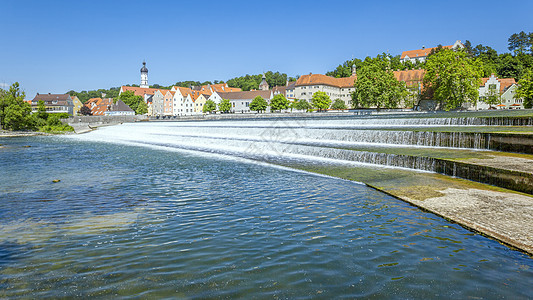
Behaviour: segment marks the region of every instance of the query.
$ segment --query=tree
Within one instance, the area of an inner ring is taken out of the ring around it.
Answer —
[[[120,101],[121,100],[139,115],[142,114],[146,114],[147,112],[147,106],[143,99],[143,98],[144,97],[135,95],[133,91],[124,91],[119,97]]]
[[[390,69],[388,59],[385,55],[378,55],[376,58],[368,59],[368,62],[361,68],[357,71],[357,79],[355,83],[355,91],[352,95],[352,104],[354,108],[361,107],[375,107],[379,110],[381,108],[396,108],[406,98],[408,93],[404,83],[399,81],[394,77],[394,73]]]
[[[525,109],[526,108],[533,108],[533,68],[527,71],[524,75],[518,82],[518,87],[516,91],[515,97],[516,99],[521,98],[524,100],[523,104]]]
[[[36,115],[36,117],[41,119],[45,120],[48,118],[48,114],[46,110],[46,107],[43,100],[39,100],[38,103],[38,109]]]
[[[292,108],[299,110],[305,110],[306,112],[310,109],[312,108],[308,101],[304,99],[296,99],[291,105]]]
[[[90,108],[84,105],[84,106],[81,107],[79,111],[79,114],[86,116],[92,115],[92,112]]]
[[[24,101],[25,93],[20,90],[19,82],[14,82],[7,91],[0,89],[0,124],[3,129],[13,130],[34,129],[35,125],[34,120],[31,116],[31,105],[25,102]]]
[[[230,100],[227,99],[223,99],[218,105],[219,111],[224,113],[228,113],[231,109],[231,104]]]
[[[338,110],[343,110],[347,109],[347,107],[344,101],[340,99],[335,99],[335,100],[331,106],[331,109]]]
[[[497,67],[497,73],[503,78],[513,78],[518,81],[520,77],[523,72],[523,66],[521,61],[518,56],[513,56],[508,53],[500,55],[500,61]]]
[[[320,111],[321,110],[325,110],[329,108],[331,103],[331,99],[330,98],[326,93],[321,91],[318,91],[313,94],[312,99],[312,105]]]
[[[457,51],[450,49],[442,49],[437,53],[428,57],[426,64],[426,73],[424,77],[424,87],[433,89],[433,95],[434,99],[439,101],[440,105],[446,110],[455,109],[467,102],[475,103],[479,97],[478,89],[483,68],[481,60],[468,58],[467,53],[461,50]]]
[[[524,54],[528,51],[533,51],[532,44],[531,36],[532,32],[528,34],[523,31],[521,31],[521,32],[517,34],[515,33],[510,36],[508,40],[508,48],[509,50],[514,52],[515,55]]]
[[[271,111],[280,111],[289,107],[290,103],[282,94],[277,94],[272,98],[270,103],[271,109]]]
[[[501,103],[501,97],[500,93],[497,89],[497,88],[495,84],[490,84],[489,87],[484,99],[482,101],[486,103],[490,105],[488,106],[496,105]]]
[[[206,113],[211,113],[216,110],[216,103],[212,100],[207,100],[203,107],[203,112]]]
[[[250,110],[260,112],[265,111],[268,105],[267,101],[260,96],[256,96],[252,101],[250,104]]]

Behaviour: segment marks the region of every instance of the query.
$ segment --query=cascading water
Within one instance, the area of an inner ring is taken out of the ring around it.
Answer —
[[[383,147],[408,146],[416,148],[421,147],[439,147],[485,149],[487,144],[484,135],[452,132],[436,132],[419,130],[415,131],[395,131],[393,125],[386,125],[396,122],[410,123],[425,124],[432,124],[443,119],[416,119],[412,120],[398,119],[362,120],[345,121],[341,123],[337,120],[315,121],[256,121],[200,122],[169,122],[133,124],[105,128],[76,138],[127,143],[149,146],[162,146],[188,150],[224,154],[257,159],[265,158],[274,159],[298,159],[315,160],[326,159],[415,169],[427,171],[435,171],[435,160],[427,157],[419,156],[408,156],[370,151],[350,150],[345,148],[362,146],[367,147],[379,146]],[[363,129],[364,130],[345,129],[346,126],[355,126],[359,123],[367,127],[387,128],[385,130]]]
[[[494,172],[487,167],[461,165],[461,170],[457,169],[457,161],[446,159],[454,156],[475,158],[483,153],[478,150],[490,150],[497,147],[513,147],[518,149],[518,143],[524,142],[521,146],[523,153],[528,153],[528,143],[532,142],[531,136],[517,137],[497,136],[499,140],[493,138],[491,133],[467,132],[476,128],[471,125],[461,125],[462,131],[455,132],[450,130],[433,131],[435,124],[451,124],[456,129],[458,123],[469,124],[476,122],[474,118],[452,119],[421,119],[377,119],[331,120],[289,120],[253,121],[249,120],[204,122],[161,122],[139,123],[103,128],[87,134],[73,137],[80,139],[130,144],[144,146],[218,154],[280,164],[303,163],[354,164],[434,172],[486,183],[509,187],[522,192],[531,193],[533,188],[528,181],[522,184],[524,178],[532,175],[522,172]],[[511,143],[504,141],[511,138]]]

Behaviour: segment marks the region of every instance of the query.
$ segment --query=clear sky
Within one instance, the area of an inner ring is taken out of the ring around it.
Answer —
[[[335,1],[279,1],[275,0],[263,1],[132,1],[52,1],[0,0],[0,85],[10,84],[18,80],[30,100],[38,93],[57,93],[115,87],[127,84],[139,84],[142,61],[146,60],[149,71],[149,84],[169,85],[182,80],[225,80],[247,74],[256,74],[269,70],[282,72],[292,76],[313,73],[324,73],[334,69],[339,64],[354,57],[362,59],[385,52],[398,56],[403,51],[435,46],[439,44],[450,45],[458,40],[491,46],[500,53],[507,52],[507,40],[510,35],[522,31],[533,32],[533,1],[473,1],[469,0],[425,1]]]

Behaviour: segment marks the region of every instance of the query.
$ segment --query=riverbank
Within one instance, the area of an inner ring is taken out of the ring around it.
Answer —
[[[51,135],[53,134],[43,132],[31,131],[12,131],[0,130],[0,137],[18,137],[37,136],[42,136]]]

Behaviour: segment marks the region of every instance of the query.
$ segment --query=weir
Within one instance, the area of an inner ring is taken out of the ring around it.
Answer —
[[[500,223],[491,223],[490,216],[471,216],[471,212],[456,210],[447,211],[448,206],[431,207],[432,200],[446,203],[449,196],[438,197],[465,189],[480,199],[503,199],[507,208],[518,203],[533,202],[533,157],[532,153],[533,129],[530,118],[472,118],[468,117],[452,118],[348,118],[344,117],[334,118],[276,118],[265,120],[242,120],[132,123],[102,128],[87,134],[72,137],[84,140],[108,142],[179,151],[189,151],[210,155],[215,154],[267,162],[362,182],[409,202],[496,238],[529,253],[533,253],[533,235],[520,233],[507,235],[506,219],[502,218]],[[513,217],[519,223],[532,223],[533,217],[528,211],[517,208]],[[496,213],[502,209],[500,200],[486,203],[484,209]],[[487,193],[501,193],[496,196]]]

